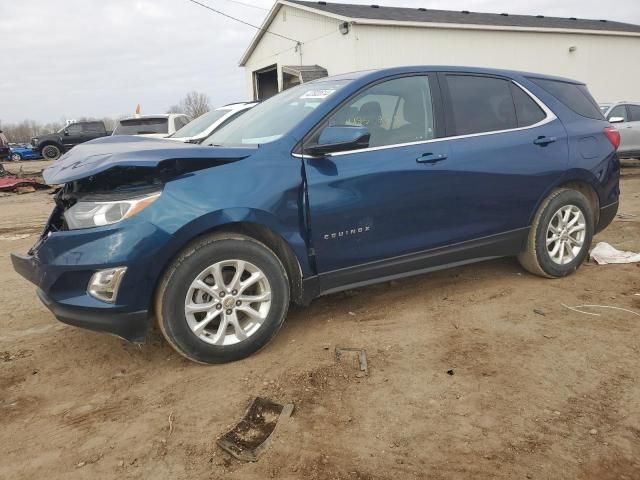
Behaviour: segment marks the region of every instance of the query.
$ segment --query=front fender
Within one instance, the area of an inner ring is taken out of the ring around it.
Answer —
[[[230,227],[240,224],[256,225],[268,229],[289,245],[296,257],[305,275],[310,274],[310,270],[305,241],[300,232],[286,228],[276,217],[268,212],[251,208],[229,208],[212,212],[195,219],[171,234],[171,240],[166,244],[164,257],[172,258],[189,243],[196,238],[216,230],[221,230],[226,226]]]
[[[54,145],[56,146],[64,153],[66,150],[62,142],[62,138],[47,138],[49,139],[44,139],[40,140],[36,147],[37,150],[41,150],[43,148],[48,145]]]

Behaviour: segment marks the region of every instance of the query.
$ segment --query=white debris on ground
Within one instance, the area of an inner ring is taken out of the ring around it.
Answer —
[[[597,263],[601,265],[610,264],[616,264],[640,262],[640,253],[636,253],[628,251],[622,251],[618,250],[606,242],[600,242],[591,250],[590,257]]]

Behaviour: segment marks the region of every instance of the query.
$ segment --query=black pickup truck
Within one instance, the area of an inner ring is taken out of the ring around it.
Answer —
[[[107,131],[102,121],[87,121],[72,123],[55,133],[47,134],[32,138],[31,142],[34,148],[40,152],[44,159],[51,160],[56,160],[64,153],[79,144],[98,138],[111,135],[111,132]]]

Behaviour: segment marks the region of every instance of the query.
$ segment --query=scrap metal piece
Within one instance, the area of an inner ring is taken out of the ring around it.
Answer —
[[[294,409],[294,404],[281,405],[263,397],[256,397],[251,403],[239,423],[217,440],[217,445],[237,459],[243,461],[255,462],[266,447],[269,439],[273,437],[273,433],[280,421],[291,416]]]
[[[364,373],[365,376],[368,376],[369,372],[368,371],[368,365],[367,361],[366,352],[364,349],[350,348],[342,348],[336,347],[335,354],[337,361],[340,361],[341,355],[347,352],[354,352],[358,354],[358,356],[360,371]]]

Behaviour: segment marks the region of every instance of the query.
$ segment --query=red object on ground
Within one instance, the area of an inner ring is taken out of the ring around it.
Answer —
[[[35,180],[26,178],[19,178],[11,176],[7,176],[9,177],[0,178],[0,191],[11,191],[20,186],[36,186],[39,184]]]

